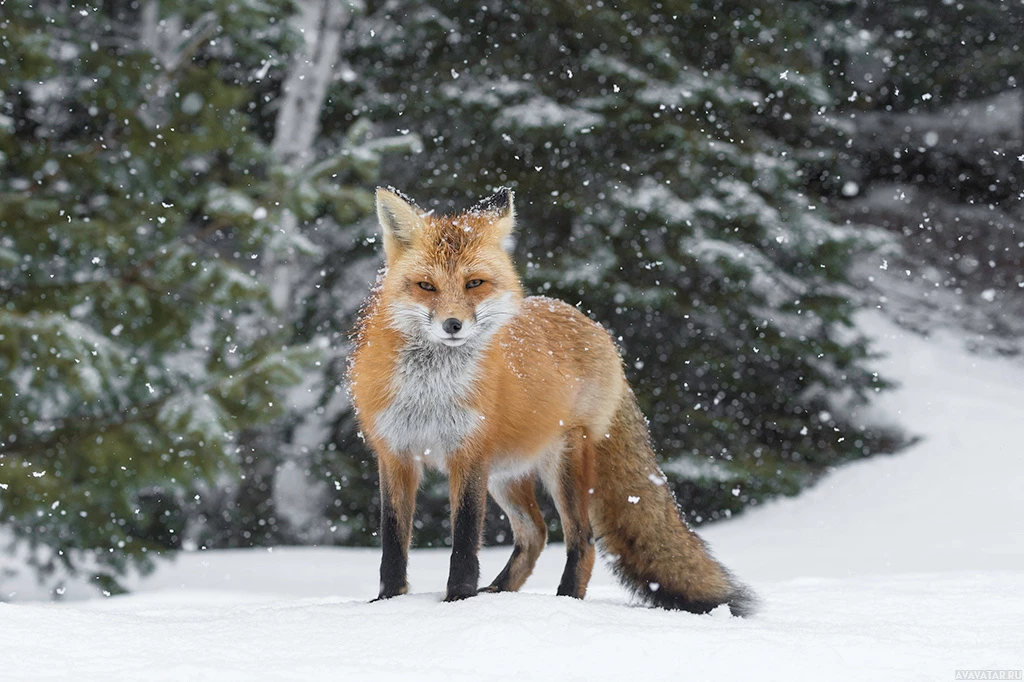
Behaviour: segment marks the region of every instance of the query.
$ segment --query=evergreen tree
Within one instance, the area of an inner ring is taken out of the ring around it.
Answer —
[[[831,102],[819,72],[807,17],[795,3],[715,1],[646,3],[632,2],[415,3],[373,1],[346,41],[351,69],[360,76],[333,93],[337,117],[364,112],[387,132],[412,130],[424,138],[424,153],[385,161],[381,178],[440,210],[460,209],[503,184],[516,188],[520,230],[517,252],[528,288],[573,302],[610,328],[622,343],[628,368],[673,484],[696,521],[717,517],[774,494],[791,494],[837,463],[893,448],[897,438],[854,423],[846,409],[885,384],[870,370],[867,343],[853,331],[845,267],[859,241],[856,233],[830,223],[806,193],[805,165],[826,155],[814,141],[828,142],[838,131],[817,129],[815,119]],[[358,496],[361,510],[373,493],[375,473],[349,413],[339,410],[327,444],[339,506]],[[428,478],[419,541],[436,542],[446,537],[444,483]],[[347,520],[350,540],[370,540],[377,520],[353,509]]]
[[[290,19],[304,38],[283,66],[286,78],[274,105],[256,112],[263,119],[272,115],[274,132],[271,147],[277,159],[287,167],[289,202],[277,229],[305,245],[304,253],[285,254],[266,265],[262,277],[273,279],[275,303],[294,332],[290,342],[318,349],[318,360],[304,371],[301,384],[287,394],[284,419],[244,434],[240,459],[242,475],[201,491],[201,503],[184,512],[195,521],[190,536],[201,547],[231,547],[289,543],[348,543],[350,512],[366,513],[369,505],[357,487],[347,491],[348,476],[324,464],[334,459],[325,444],[339,411],[348,408],[343,382],[348,326],[364,294],[363,282],[378,266],[369,242],[374,234],[374,190],[382,157],[389,153],[417,151],[421,145],[417,135],[378,136],[367,119],[354,112],[338,121],[324,118],[334,105],[327,92],[337,73],[352,74],[340,60],[341,36],[359,10],[358,5],[317,0],[298,0],[298,11]],[[327,500],[325,489],[347,494]]]
[[[1021,4],[999,0],[959,0],[955,2],[931,2],[927,0],[893,3],[882,0],[831,0],[827,2],[800,3],[808,16],[815,16],[816,34],[825,54],[824,74],[840,105],[862,109],[883,108],[896,111],[929,110],[960,101],[981,98],[1024,85],[1024,53],[1019,44],[1024,28],[1024,8]]]
[[[262,77],[266,63],[283,60],[295,41],[281,20],[289,12],[288,2],[217,0],[136,3],[9,0],[0,19],[0,312],[0,516],[41,573],[87,570],[106,590],[116,589],[115,576],[133,563],[146,568],[151,551],[179,546],[195,481],[232,475],[241,430],[274,419],[285,388],[297,380],[308,351],[286,344],[291,332],[279,322],[259,272],[283,209],[296,203],[285,174],[270,153],[251,114],[276,85]],[[295,246],[277,241],[277,250]]]
[[[932,307],[908,306],[900,315],[920,326],[936,314],[955,319],[1004,352],[1019,352],[1020,311],[1024,310],[1024,258],[1020,247],[1024,233],[1024,90],[1024,52],[1019,45],[1024,29],[1024,4],[987,0],[936,3],[923,0],[895,4],[869,0],[849,2],[807,3],[807,13],[819,14],[817,34],[825,54],[826,78],[836,106],[831,114],[853,133],[833,169],[821,172],[820,183],[842,215],[853,222],[887,228],[902,248],[888,254],[889,271],[872,278],[883,283],[898,272],[901,287],[915,279],[932,290],[931,299],[948,301]],[[899,297],[890,297],[890,310],[900,306]],[[962,306],[965,295],[972,303]]]

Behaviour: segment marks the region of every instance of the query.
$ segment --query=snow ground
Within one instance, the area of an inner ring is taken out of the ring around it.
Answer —
[[[871,409],[924,438],[902,454],[847,465],[798,498],[777,501],[733,520],[701,529],[719,557],[763,596],[762,613],[750,619],[730,618],[723,609],[704,617],[633,607],[605,569],[598,569],[584,603],[553,596],[564,559],[559,545],[548,548],[522,594],[484,595],[456,604],[439,603],[447,569],[447,551],[416,550],[409,570],[415,594],[382,603],[365,603],[376,592],[377,550],[305,548],[187,553],[137,584],[135,594],[118,598],[0,604],[0,680],[162,680],[167,679],[550,680],[952,680],[957,669],[1024,669],[1024,473],[1024,366],[1019,360],[973,357],[953,335],[925,339],[904,332],[874,314],[860,320],[888,357],[879,365],[903,386],[882,396]],[[510,550],[498,547],[481,553],[485,580],[497,573]],[[40,592],[28,584],[16,586],[15,600],[40,599]]]

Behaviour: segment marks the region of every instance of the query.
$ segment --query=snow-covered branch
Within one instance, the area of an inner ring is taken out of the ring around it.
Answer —
[[[160,6],[158,0],[151,0],[144,5],[141,15],[139,33],[139,47],[152,54],[162,68],[156,78],[145,106],[139,108],[139,117],[149,128],[158,128],[169,120],[167,101],[172,89],[171,73],[190,59],[197,49],[220,30],[220,22],[214,12],[203,13],[190,27],[184,27],[181,15],[173,15],[165,19],[160,20]]]

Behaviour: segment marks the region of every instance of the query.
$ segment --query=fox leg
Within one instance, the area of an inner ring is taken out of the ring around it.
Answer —
[[[554,500],[561,519],[567,552],[567,562],[557,591],[558,595],[584,598],[595,560],[594,538],[589,517],[589,504],[594,482],[594,447],[585,429],[576,428],[566,432],[564,449],[552,466],[546,468],[545,483]]]
[[[504,568],[489,586],[482,590],[490,592],[515,591],[520,588],[532,572],[541,551],[546,543],[547,529],[536,500],[534,476],[530,475],[519,479],[492,481],[490,487],[491,494],[508,517],[514,536],[514,548],[511,556]]]
[[[454,601],[477,595],[480,572],[478,554],[482,535],[487,493],[487,462],[470,456],[456,457],[449,460],[449,484],[452,521],[452,553],[445,601]]]
[[[410,458],[381,454],[378,458],[380,475],[382,560],[380,570],[380,590],[378,599],[386,599],[408,592],[407,573],[408,555],[411,537],[416,497],[420,476],[420,465]]]

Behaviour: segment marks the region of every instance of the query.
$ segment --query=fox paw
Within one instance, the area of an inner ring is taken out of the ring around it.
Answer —
[[[455,586],[449,586],[444,601],[449,602],[457,601],[469,598],[476,595],[478,592],[476,586],[470,585],[459,585]]]
[[[381,601],[405,594],[408,592],[408,585],[397,588],[393,588],[385,589],[383,586],[378,596],[374,599],[370,600],[370,603]]]

